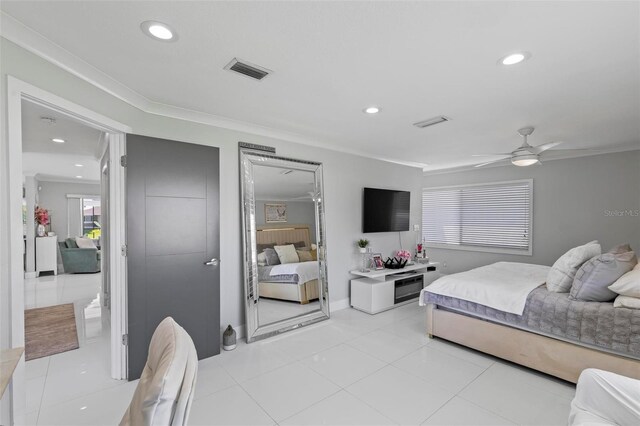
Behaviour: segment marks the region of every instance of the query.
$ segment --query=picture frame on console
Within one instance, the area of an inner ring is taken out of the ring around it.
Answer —
[[[385,269],[384,263],[382,259],[382,255],[380,253],[376,253],[372,255],[372,266],[377,270],[381,270]]]

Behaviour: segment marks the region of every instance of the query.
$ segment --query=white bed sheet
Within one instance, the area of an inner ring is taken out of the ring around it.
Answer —
[[[443,276],[421,291],[427,292],[469,301],[484,305],[505,312],[522,315],[528,295],[532,290],[545,283],[550,267],[546,266],[511,262],[499,262],[460,273]],[[420,304],[424,306],[424,297],[421,293]]]

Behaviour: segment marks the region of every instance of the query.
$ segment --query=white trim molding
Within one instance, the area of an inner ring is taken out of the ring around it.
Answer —
[[[22,185],[22,101],[24,100],[42,105],[73,117],[96,129],[119,135],[124,141],[124,134],[131,131],[130,127],[99,114],[9,75],[7,79],[7,156],[0,158],[0,169],[7,170],[8,201],[7,206],[9,228],[8,249],[10,276],[9,294],[10,342],[11,347],[24,346],[24,282],[23,259]],[[26,407],[26,386],[24,357],[18,365],[14,374],[11,392],[11,401],[12,421],[17,424],[23,423]],[[111,204],[119,205],[124,211],[124,192],[120,192],[121,199],[113,199]],[[121,325],[121,321],[114,322],[112,309],[112,334],[119,333],[117,327]],[[123,287],[127,283],[121,283]]]
[[[544,164],[551,161],[600,155],[631,151],[640,150],[640,143],[630,144],[618,145],[609,147],[597,148],[585,151],[577,149],[574,154],[568,154],[556,155],[552,157],[542,158]],[[423,176],[427,176],[462,172],[474,170],[484,170],[499,167],[519,167],[514,165],[510,162],[503,163],[497,163],[484,166],[481,169],[477,168],[477,164],[456,167],[436,169],[431,169],[427,168],[423,169]],[[534,165],[526,167],[538,167]],[[547,152],[553,152],[553,149]]]

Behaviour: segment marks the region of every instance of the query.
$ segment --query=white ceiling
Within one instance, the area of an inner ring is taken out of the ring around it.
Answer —
[[[1,9],[42,35],[152,101],[163,103],[295,133],[334,147],[407,162],[427,164],[426,169],[456,167],[480,162],[470,154],[512,151],[520,142],[515,130],[526,125],[537,126],[530,142],[535,145],[555,140],[565,141],[561,148],[616,148],[640,145],[640,2],[589,2],[544,1],[420,2],[60,2],[2,1]],[[222,69],[235,56],[275,71],[260,83]],[[176,43],[156,42],[139,31],[141,21],[154,20],[169,23],[180,35]],[[519,49],[532,52],[532,59],[511,68],[496,64],[499,58]],[[411,123],[442,114],[451,117],[453,121],[424,129],[414,128]],[[368,105],[379,105],[383,111],[373,117],[360,111]]]
[[[23,168],[23,173],[28,176],[37,176],[40,180],[86,182],[100,182],[100,166],[99,159],[104,148],[104,142],[101,138],[101,132],[77,121],[61,113],[27,101],[22,101]],[[59,143],[51,142],[54,137],[64,139],[66,143]],[[56,124],[50,124],[41,117],[53,118]],[[81,164],[82,168],[75,165]]]
[[[253,165],[254,192],[256,200],[276,201],[289,201],[312,202],[311,193],[315,187],[315,177],[314,172],[267,166]],[[282,172],[292,170],[291,173],[285,174]]]

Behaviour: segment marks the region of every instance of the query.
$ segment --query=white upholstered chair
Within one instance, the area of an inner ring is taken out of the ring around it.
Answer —
[[[186,331],[175,322],[171,317],[167,317],[157,327],[150,342],[148,358],[131,402],[119,425],[143,426],[158,425],[176,426],[186,425],[194,392],[198,363],[196,350],[192,340]]]
[[[568,425],[573,426],[619,425],[623,426],[640,425],[640,380],[627,377],[601,370],[589,368],[583,371],[578,380],[575,397],[571,404],[571,410]]]

